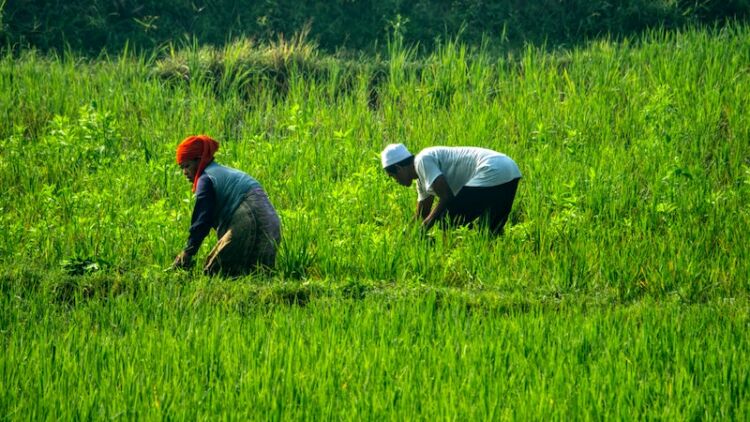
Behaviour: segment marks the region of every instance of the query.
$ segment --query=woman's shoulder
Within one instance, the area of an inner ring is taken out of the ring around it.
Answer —
[[[199,176],[196,185],[195,195],[199,195],[204,192],[213,191],[213,182],[210,176],[205,172]]]

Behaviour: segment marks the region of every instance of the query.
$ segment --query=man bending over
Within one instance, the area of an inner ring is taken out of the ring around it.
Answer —
[[[481,217],[486,218],[489,228],[493,234],[501,234],[512,207],[521,175],[519,168],[513,160],[504,154],[488,149],[476,147],[449,147],[441,146],[426,148],[415,156],[401,143],[387,145],[381,153],[382,165],[386,173],[400,184],[409,187],[415,179],[418,197],[416,216],[422,221],[423,229],[428,230],[437,222],[449,222],[456,225],[469,224]],[[434,197],[438,198],[437,205],[433,208]]]

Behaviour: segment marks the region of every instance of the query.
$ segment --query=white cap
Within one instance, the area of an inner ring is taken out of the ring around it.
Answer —
[[[381,153],[381,160],[383,168],[385,168],[389,166],[399,162],[411,156],[412,155],[408,150],[401,142],[397,144],[391,144],[387,145]]]

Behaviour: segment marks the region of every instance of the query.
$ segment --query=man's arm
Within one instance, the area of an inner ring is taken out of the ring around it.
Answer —
[[[420,222],[427,218],[432,208],[434,197],[430,196],[425,199],[417,202],[417,207],[415,215],[415,219],[419,220]]]
[[[436,206],[428,216],[423,221],[422,225],[425,230],[429,230],[434,224],[443,218],[448,207],[455,198],[444,176],[440,174],[434,181],[432,185],[432,189],[438,197],[438,202]]]

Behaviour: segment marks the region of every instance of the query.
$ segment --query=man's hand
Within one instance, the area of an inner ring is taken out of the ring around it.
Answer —
[[[429,230],[433,225],[444,217],[447,211],[449,205],[455,198],[444,176],[441,174],[433,181],[432,188],[438,198],[438,202],[434,209],[423,219],[422,226],[423,230]]]
[[[434,196],[429,196],[425,199],[417,202],[416,212],[414,218],[418,221],[422,221],[427,218],[431,211],[433,203]]]
[[[191,256],[183,251],[176,257],[171,267],[173,269],[189,269],[193,267],[194,263]]]

